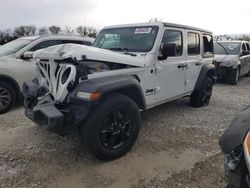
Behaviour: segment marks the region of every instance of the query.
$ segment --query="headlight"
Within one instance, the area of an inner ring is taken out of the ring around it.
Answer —
[[[244,154],[247,166],[249,171],[250,171],[250,133],[249,131],[244,141],[243,147],[244,149]]]
[[[100,98],[101,94],[100,92],[90,93],[86,92],[78,91],[76,95],[77,97],[85,99],[94,100],[98,100]]]

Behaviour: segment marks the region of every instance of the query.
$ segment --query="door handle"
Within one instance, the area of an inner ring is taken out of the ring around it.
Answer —
[[[203,64],[200,62],[196,62],[195,65],[198,66]]]
[[[187,64],[183,63],[179,64],[178,63],[178,68],[183,68],[187,67]]]

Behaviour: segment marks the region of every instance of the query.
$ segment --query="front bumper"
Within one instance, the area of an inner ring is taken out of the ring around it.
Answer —
[[[230,185],[234,187],[250,187],[249,180],[249,173],[247,168],[246,163],[244,156],[242,147],[240,147],[228,154],[224,154],[224,161],[225,175],[229,184]]]
[[[66,104],[60,103],[56,103],[49,94],[44,95],[40,96],[39,88],[33,83],[29,83],[25,82],[23,88],[24,93],[24,97],[25,115],[34,122],[43,128],[49,131],[54,132],[60,135],[68,134],[78,130],[80,124],[85,120],[89,113],[91,106],[89,103],[84,103],[84,101],[76,100],[71,97]]]
[[[233,69],[233,67],[220,66],[219,63],[216,65],[216,73],[218,80],[229,79],[231,73]]]
[[[52,102],[46,104],[38,105],[31,109],[29,108],[25,108],[25,115],[30,119],[42,127],[49,131],[55,132],[59,132],[63,131],[61,130],[64,124],[64,114],[59,111]]]

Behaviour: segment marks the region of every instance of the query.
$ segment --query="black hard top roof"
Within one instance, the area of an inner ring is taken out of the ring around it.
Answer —
[[[189,26],[178,24],[171,23],[163,22],[164,26],[169,27],[173,27],[177,28],[188,29],[192,30],[199,31],[207,33],[212,34],[212,32],[208,30],[203,29],[190,26]]]

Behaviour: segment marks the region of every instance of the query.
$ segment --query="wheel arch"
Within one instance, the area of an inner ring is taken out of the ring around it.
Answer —
[[[101,94],[100,100],[104,97],[110,94],[115,93],[122,94],[130,98],[137,104],[138,108],[143,110],[146,109],[146,104],[145,99],[138,77],[134,76],[125,76],[119,75],[117,76],[112,76],[104,78],[96,78],[92,79],[87,82],[80,83],[72,93],[71,96],[73,95],[76,96],[77,91],[81,91],[91,93],[100,92]]]
[[[195,90],[200,90],[202,86],[204,79],[208,76],[212,78],[214,84],[216,81],[216,73],[215,66],[212,64],[205,64],[207,65],[203,65],[202,67],[199,75],[195,86]]]
[[[131,85],[126,87],[120,88],[116,88],[118,89],[111,90],[105,93],[104,93],[103,97],[104,97],[111,94],[116,93],[124,95],[130,98],[137,104],[138,108],[143,110],[146,109],[145,101],[144,101],[140,91],[139,88],[134,85]]]

